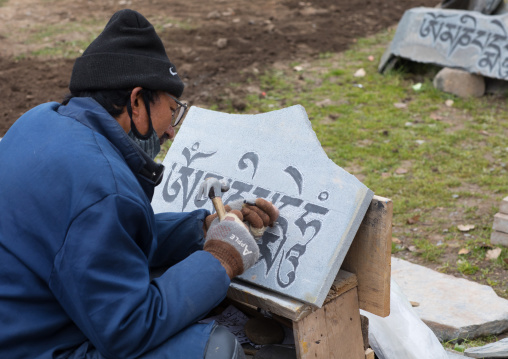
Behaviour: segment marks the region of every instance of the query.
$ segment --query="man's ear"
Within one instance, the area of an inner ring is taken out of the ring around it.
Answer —
[[[149,119],[141,92],[142,88],[141,87],[137,87],[132,90],[130,97],[130,101],[132,112],[132,119],[139,133],[143,135],[147,134],[150,128]]]
[[[137,87],[132,90],[130,97],[130,104],[131,104],[133,120],[134,120],[134,117],[139,117],[140,113],[140,106],[143,106],[144,109],[144,104],[143,99],[141,93],[142,88],[141,87]]]

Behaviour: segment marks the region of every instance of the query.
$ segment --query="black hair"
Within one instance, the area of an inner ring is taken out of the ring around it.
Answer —
[[[111,116],[115,118],[121,114],[126,106],[128,111],[130,111],[129,115],[131,116],[130,103],[130,97],[132,90],[130,89],[126,89],[122,90],[109,90],[87,91],[83,91],[74,93],[70,93],[65,96],[62,102],[62,105],[67,105],[70,100],[75,97],[91,97],[103,107]],[[154,103],[158,96],[157,92],[152,90],[142,89],[140,92],[147,107],[148,114],[150,114],[148,104],[150,103]]]

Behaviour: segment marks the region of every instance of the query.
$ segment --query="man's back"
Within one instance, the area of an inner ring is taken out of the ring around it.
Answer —
[[[33,357],[35,352],[44,356],[45,351],[58,348],[58,343],[65,343],[67,349],[86,340],[54,297],[52,282],[56,265],[66,248],[64,244],[70,227],[83,211],[107,197],[122,190],[126,196],[145,197],[147,207],[149,201],[117,150],[106,139],[75,119],[57,114],[58,104],[53,103],[42,105],[30,111],[18,120],[0,143],[0,214],[0,315],[0,355],[4,350],[12,355],[11,347],[22,351],[15,357]],[[119,185],[116,176],[122,184],[131,183],[133,194],[128,194],[123,185]],[[93,242],[92,238],[83,237],[83,241]],[[19,340],[26,341],[26,345],[20,345]]]

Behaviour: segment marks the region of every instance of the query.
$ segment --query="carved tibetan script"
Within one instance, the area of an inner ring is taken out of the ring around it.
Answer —
[[[212,201],[195,199],[199,186],[205,178],[214,177],[229,182],[230,190],[223,195],[224,204],[235,200],[261,197],[273,202],[281,210],[277,225],[267,230],[259,242],[261,256],[257,264],[239,278],[314,305],[321,306],[332,283],[371,200],[373,193],[355,178],[328,159],[315,135],[305,112],[301,106],[294,106],[289,108],[260,115],[231,115],[193,107],[184,122],[164,161],[166,173],[161,184],[156,190],[152,204],[155,212],[172,211],[188,211],[203,208],[213,211]]]
[[[420,62],[433,63],[444,66],[463,68],[468,71],[490,77],[502,79],[508,79],[508,34],[507,30],[508,14],[492,16],[470,11],[444,9],[417,8],[406,11],[398,26],[397,31],[389,48],[383,57],[379,68],[384,69],[384,61],[388,61],[389,54],[406,58]]]

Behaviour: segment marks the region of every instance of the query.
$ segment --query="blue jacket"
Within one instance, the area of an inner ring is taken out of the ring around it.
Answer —
[[[17,120],[0,142],[0,358],[51,358],[60,353],[63,357],[82,358],[94,347],[106,358],[134,358],[177,338],[177,344],[171,358],[202,358],[212,325],[193,324],[204,316],[225,297],[230,281],[219,261],[202,249],[203,239],[202,223],[208,212],[201,210],[189,213],[167,213],[154,215],[150,202],[160,167],[135,146],[118,123],[103,108],[90,98],[74,98],[65,106],[55,103],[43,104],[31,110]],[[170,266],[158,279],[149,280],[149,268]]]

